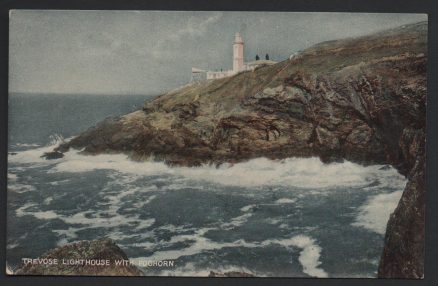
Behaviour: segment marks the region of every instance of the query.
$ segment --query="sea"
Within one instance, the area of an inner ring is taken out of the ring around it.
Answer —
[[[45,160],[41,155],[104,119],[138,110],[149,97],[140,95],[130,96],[31,94],[9,94],[7,201],[7,264],[12,269],[18,268],[22,258],[36,258],[53,248],[77,241],[107,238],[114,240],[132,261],[173,261],[173,267],[146,266],[141,268],[147,276],[207,276],[211,271],[220,272],[237,271],[263,277],[376,277],[380,257],[383,248],[386,225],[401,196],[407,180],[389,165],[362,166],[348,161],[324,164],[317,158],[286,158],[282,160],[271,160],[262,157],[231,165],[190,167],[170,167],[161,162],[133,162],[123,154],[81,155],[79,150],[69,150],[62,159]]]

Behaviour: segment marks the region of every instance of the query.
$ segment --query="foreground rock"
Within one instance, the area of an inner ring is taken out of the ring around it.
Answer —
[[[425,216],[425,191],[426,187],[425,182],[425,158],[421,157],[417,159],[416,164],[408,176],[409,180],[403,195],[395,211],[391,216],[387,226],[387,230],[385,240],[385,246],[378,272],[380,278],[404,277],[409,278],[423,278],[424,274],[424,240],[425,226],[424,222]]]
[[[71,259],[110,260],[110,266],[104,266],[76,265],[75,266],[58,264],[59,265],[23,265],[13,273],[19,275],[75,275],[98,276],[142,276],[143,274],[138,268],[132,265],[122,266],[116,266],[114,261],[122,259],[127,260],[127,256],[115,243],[108,239],[101,239],[103,240],[85,241],[79,242],[62,246],[52,250],[39,257],[42,259],[46,258],[50,259],[67,260]]]
[[[171,165],[196,166],[202,164],[220,164],[226,162],[237,162],[263,156],[274,159],[296,156],[300,157],[319,156],[325,163],[345,159],[364,164],[391,164],[408,177],[409,181],[400,203],[389,222],[384,251],[379,269],[379,277],[417,278],[422,276],[424,253],[424,184],[427,43],[427,22],[410,25],[360,38],[327,42],[312,47],[290,60],[227,78],[187,86],[158,97],[144,106],[143,110],[106,120],[57,148],[56,152],[67,152],[70,148],[83,149],[83,154],[125,153],[135,160],[159,160]]]

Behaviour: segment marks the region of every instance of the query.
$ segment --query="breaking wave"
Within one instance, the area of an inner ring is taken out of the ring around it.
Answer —
[[[279,160],[259,158],[235,164],[224,164],[218,167],[207,165],[196,167],[170,167],[160,161],[133,162],[124,154],[83,155],[77,150],[67,151],[62,159],[46,160],[40,156],[64,141],[61,137],[53,140],[52,145],[9,154],[8,159],[12,166],[8,175],[9,190],[19,193],[34,191],[40,187],[27,185],[33,181],[20,181],[25,177],[15,168],[36,168],[43,165],[42,170],[49,173],[53,180],[47,183],[62,195],[70,181],[74,181],[72,174],[77,174],[99,170],[108,170],[113,172],[104,172],[106,182],[100,189],[96,206],[69,210],[62,210],[52,207],[57,201],[55,192],[40,200],[28,200],[17,206],[15,213],[16,217],[32,216],[46,224],[51,220],[60,220],[59,226],[49,229],[56,234],[56,244],[61,245],[81,239],[88,230],[105,230],[105,236],[113,239],[122,247],[136,251],[132,259],[161,260],[176,259],[229,248],[281,248],[301,265],[304,273],[313,277],[327,277],[332,276],[321,267],[321,246],[326,247],[318,233],[305,228],[320,228],[313,221],[301,226],[294,226],[294,219],[302,217],[302,208],[315,203],[323,207],[336,207],[325,200],[328,196],[339,195],[331,190],[349,191],[353,188],[361,188],[355,194],[361,193],[364,199],[358,200],[358,204],[366,203],[348,213],[352,219],[346,225],[364,228],[380,235],[384,234],[389,214],[396,206],[407,180],[393,168],[385,165],[363,166],[348,161],[326,164],[315,158],[290,158]],[[181,195],[177,191],[186,190],[203,190],[214,196],[222,191],[233,192],[241,201],[236,203],[231,216],[225,216],[227,207],[220,205],[221,196],[217,197],[219,209],[211,214],[220,219],[199,225],[184,221],[180,226],[177,221],[158,216],[153,206],[167,199],[172,203],[173,196]],[[182,276],[208,276],[207,270],[189,261],[168,274]],[[254,240],[245,235],[245,227],[255,224],[260,225],[265,224],[279,232],[274,236],[261,235]],[[265,272],[246,266],[239,267],[231,264],[224,268],[219,267],[212,270],[223,272],[230,271],[240,271],[260,276],[269,275],[269,271]],[[230,240],[214,240],[217,232],[230,233]],[[273,192],[259,192],[268,189]]]
[[[404,191],[396,191],[391,193],[385,194],[381,194],[371,197],[364,205],[359,208],[359,213],[355,222],[351,225],[358,227],[362,227],[364,228],[382,235],[384,235],[386,230],[386,226],[389,219],[390,215],[396,207]]]
[[[174,243],[188,241],[192,241],[191,245],[183,249],[158,251],[151,256],[134,258],[131,260],[156,260],[156,261],[169,259],[174,260],[184,256],[194,255],[204,251],[219,250],[225,248],[243,247],[248,248],[266,247],[272,245],[278,245],[287,248],[300,248],[300,253],[298,259],[303,268],[303,272],[313,277],[324,278],[328,277],[327,272],[320,268],[320,260],[321,247],[316,244],[316,240],[306,235],[297,235],[290,238],[278,239],[269,239],[259,242],[249,242],[241,239],[231,242],[216,242],[204,237],[204,234],[212,228],[205,228],[196,231],[195,234],[174,236],[168,243]],[[184,276],[190,276],[190,273],[194,274],[198,276],[202,274],[193,270],[189,273],[180,273]],[[249,273],[254,273],[248,269],[242,270],[241,268],[237,271],[243,271]]]
[[[289,158],[281,160],[272,160],[265,158],[259,158],[232,165],[224,164],[218,167],[207,165],[199,167],[170,167],[162,162],[134,162],[125,155],[121,154],[82,155],[76,150],[65,153],[64,158],[53,160],[46,160],[40,157],[44,152],[50,151],[54,147],[45,147],[16,153],[18,154],[8,157],[9,162],[53,165],[49,172],[65,172],[78,173],[101,169],[112,170],[122,173],[139,176],[146,176],[166,174],[195,181],[199,181],[229,186],[251,187],[270,186],[287,186],[303,188],[310,188],[357,187],[376,186],[403,189],[407,180],[393,168],[382,165],[363,166],[347,161],[340,163],[333,163],[325,164],[315,157],[309,158]]]

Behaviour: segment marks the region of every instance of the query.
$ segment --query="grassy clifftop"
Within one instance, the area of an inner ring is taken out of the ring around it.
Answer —
[[[186,86],[170,92],[157,98],[152,102],[146,104],[146,108],[161,106],[165,109],[171,109],[177,104],[188,104],[192,102],[198,102],[204,107],[220,104],[222,108],[208,110],[218,112],[226,110],[232,112],[238,111],[239,104],[245,98],[268,87],[275,87],[282,83],[289,75],[299,72],[317,75],[336,72],[343,68],[369,62],[378,59],[406,53],[416,54],[420,52],[426,52],[427,38],[427,22],[421,22],[363,37],[324,42],[308,48],[292,60],[286,60],[271,66],[262,67],[252,72],[243,72],[235,76]]]

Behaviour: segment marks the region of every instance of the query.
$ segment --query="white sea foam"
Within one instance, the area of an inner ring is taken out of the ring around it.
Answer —
[[[55,165],[51,172],[66,172],[79,173],[102,169],[113,170],[123,173],[138,175],[155,175],[171,173],[171,169],[163,163],[157,162],[135,162],[129,159],[126,155],[120,154],[85,155],[81,155],[76,151],[65,152],[65,155],[56,166]]]
[[[8,154],[8,163],[30,164],[32,164],[35,166],[40,166],[44,164],[44,159],[40,157],[45,152],[46,152],[52,149],[48,147],[44,148],[33,149],[19,152],[17,152],[14,155]]]
[[[153,218],[149,219],[141,219],[135,228],[136,230],[140,230],[145,229],[150,227],[155,223],[155,219]]]
[[[61,245],[76,239],[77,237],[77,232],[89,229],[98,228],[107,228],[109,235],[114,231],[121,227],[128,226],[136,231],[143,232],[155,223],[155,218],[140,218],[138,214],[120,214],[119,211],[123,203],[123,198],[133,195],[147,193],[157,189],[156,186],[144,187],[133,186],[128,184],[136,180],[129,175],[124,176],[120,174],[110,174],[111,179],[101,191],[102,197],[99,203],[100,207],[98,211],[92,209],[80,211],[69,215],[60,212],[49,210],[42,212],[36,203],[26,203],[14,211],[19,218],[26,215],[42,220],[46,220],[59,219],[69,225],[69,229],[51,229],[61,237],[57,244]],[[48,205],[53,199],[53,197],[46,197],[42,204]],[[146,204],[155,199],[154,194],[141,203]],[[18,184],[14,184],[15,188],[19,188]]]
[[[247,212],[254,209],[256,206],[255,204],[253,204],[245,206],[240,209],[242,212]]]
[[[137,233],[127,234],[126,232],[116,231],[108,232],[105,236],[117,242],[120,246],[130,247],[134,244],[130,241],[127,245],[122,240],[135,238],[138,241],[144,241],[151,238],[154,235],[152,231],[148,231],[142,230],[141,232]]]
[[[180,257],[194,255],[203,251],[216,250],[228,247],[263,247],[274,244],[280,245],[286,248],[300,248],[299,261],[303,267],[304,273],[317,277],[328,277],[327,273],[320,267],[320,260],[321,249],[313,238],[303,235],[294,236],[288,239],[274,239],[257,242],[250,242],[239,240],[224,243],[212,241],[203,235],[208,231],[214,229],[232,229],[246,223],[254,214],[255,204],[244,206],[240,209],[241,214],[224,223],[217,223],[210,227],[194,230],[193,234],[179,234],[177,228],[187,233],[188,228],[165,226],[152,230],[151,226],[155,223],[154,218],[141,219],[135,214],[122,215],[118,212],[128,196],[142,197],[134,206],[141,207],[155,199],[157,195],[149,193],[161,190],[177,191],[186,186],[192,186],[194,182],[205,182],[229,186],[254,187],[273,186],[307,188],[305,195],[311,194],[318,195],[326,194],[326,188],[343,187],[365,187],[371,184],[381,188],[385,186],[395,189],[403,189],[407,180],[392,168],[381,168],[382,166],[362,166],[349,162],[324,164],[317,158],[290,158],[282,160],[256,159],[232,165],[225,164],[217,168],[212,166],[190,167],[169,167],[159,162],[133,162],[124,155],[109,155],[87,156],[81,155],[75,150],[66,153],[64,158],[53,160],[46,160],[40,157],[43,152],[51,151],[54,147],[45,147],[21,152],[8,158],[16,163],[29,163],[42,164],[51,166],[50,172],[59,172],[78,173],[104,169],[116,171],[109,174],[110,180],[102,190],[101,210],[84,210],[71,215],[67,215],[53,211],[36,211],[35,204],[25,204],[16,210],[16,216],[31,215],[41,220],[60,219],[71,226],[65,230],[52,229],[60,236],[59,245],[77,239],[79,231],[94,228],[111,228],[107,233],[108,237],[118,240],[126,238],[136,238],[135,246],[151,250],[154,244],[144,240],[137,240],[140,236],[145,238],[153,236],[153,232],[168,227],[171,232],[176,233],[170,241],[160,242],[163,250],[155,251],[148,259],[176,259]],[[363,207],[359,208],[359,214],[353,225],[363,227],[379,233],[384,233],[387,219],[397,203],[396,193],[400,196],[401,192],[395,192],[390,194],[373,196]],[[171,176],[168,180],[172,183],[160,188],[154,185],[148,187],[132,185],[139,177],[165,174]],[[179,242],[185,242],[189,245],[183,249],[165,250],[165,246],[170,246]],[[281,197],[272,204],[295,204],[295,199]],[[120,234],[120,228],[128,226],[140,232],[136,234]],[[288,225],[271,219],[272,224],[280,224],[279,228],[288,229]],[[244,272],[253,273],[247,268]]]
[[[32,215],[37,218],[43,220],[47,220],[54,219],[58,218],[58,214],[53,211],[40,211],[36,212],[32,212]]]
[[[269,218],[265,219],[266,222],[270,224],[277,225],[277,224],[281,224],[281,222],[285,219],[281,218]]]
[[[50,145],[45,146],[26,150],[24,151],[19,151],[14,154],[8,154],[8,162],[10,163],[27,164],[31,164],[36,167],[44,165],[49,165],[61,159],[47,160],[41,157],[44,153],[53,151],[53,149],[57,147],[62,141],[53,140]]]
[[[133,203],[133,207],[138,209],[143,207],[148,204],[158,196],[155,195],[153,195],[149,197],[144,201],[141,201]]]
[[[59,217],[60,216],[53,211],[29,211],[28,209],[37,205],[38,204],[32,203],[28,203],[15,210],[17,217],[21,217],[27,215],[31,215],[35,217],[36,218],[43,220],[47,220],[54,219]]]
[[[274,202],[277,204],[289,204],[297,202],[295,201],[297,200],[286,198],[281,198],[276,201]]]
[[[19,246],[20,244],[16,242],[17,243],[9,243],[7,244],[7,248],[8,250],[13,249]]]
[[[195,228],[190,227],[186,225],[181,225],[165,224],[167,225],[163,225],[154,229],[154,231],[161,231],[165,230],[166,231],[170,231],[174,233],[184,232],[189,231],[195,230]]]
[[[397,183],[404,182],[404,177],[397,173],[396,169],[390,168],[387,170],[379,170],[381,166],[370,166],[366,167],[350,162],[324,164],[317,158],[290,158],[278,161],[265,158],[259,158],[245,162],[232,165],[232,166],[225,164],[217,168],[210,166],[191,168],[184,167],[175,169],[175,173],[191,179],[210,182],[225,185],[248,187],[252,187],[272,185],[291,186],[306,188],[326,188],[342,186],[343,187],[358,187],[367,185],[377,178],[381,184],[390,182],[392,186]]]
[[[136,193],[139,189],[131,189],[126,191],[110,194],[103,197],[109,201],[107,209],[99,211],[89,210],[82,211],[71,215],[66,215],[52,211],[38,211],[33,208],[38,205],[34,203],[28,203],[18,208],[15,212],[18,217],[29,215],[42,220],[46,220],[57,219],[61,220],[67,224],[73,226],[66,230],[61,230],[53,229],[52,231],[65,237],[59,242],[61,244],[77,237],[76,232],[87,229],[98,228],[116,228],[126,226],[142,231],[152,226],[155,222],[155,218],[144,219],[139,217],[139,215],[122,215],[117,212],[120,209],[121,199],[126,196]]]
[[[132,243],[131,242],[130,247],[137,247],[141,248],[150,249],[154,248],[156,245],[156,243],[151,242],[147,242],[146,240],[146,242],[136,243]]]
[[[402,189],[407,181],[393,167],[382,169],[382,165],[364,166],[350,162],[324,164],[317,158],[289,158],[282,160],[270,160],[266,158],[259,158],[232,165],[224,164],[219,167],[207,165],[199,167],[170,167],[161,162],[133,162],[124,154],[108,154],[93,156],[80,155],[77,151],[66,152],[64,158],[56,160],[54,166],[50,172],[85,172],[100,169],[114,170],[122,173],[143,176],[160,175],[165,174],[174,176],[173,181],[181,178],[231,186],[251,187],[266,186],[292,186],[306,188],[359,187],[364,187],[377,182],[380,187],[386,186],[397,189]],[[171,185],[166,187],[171,190]],[[17,156],[22,157],[20,152]],[[178,184],[177,189],[182,187]]]
[[[59,236],[64,237],[64,238],[59,241],[58,244],[58,245],[62,245],[68,242],[68,239],[74,239],[78,237],[76,232],[80,229],[84,229],[82,228],[78,228],[70,227],[67,229],[55,230],[51,230]]]
[[[16,181],[18,177],[17,176],[16,174],[10,173],[8,171],[7,176],[8,181]]]
[[[329,276],[324,270],[319,267],[321,263],[319,260],[320,256],[321,248],[317,245],[315,240],[305,235],[298,235],[288,239],[270,239],[259,242],[248,242],[242,239],[231,242],[216,242],[204,237],[204,234],[212,228],[205,228],[195,231],[195,234],[174,236],[168,243],[169,244],[175,243],[183,241],[188,242],[193,242],[187,247],[182,249],[157,251],[150,256],[146,257],[137,257],[132,260],[164,260],[166,259],[175,260],[181,257],[194,255],[204,251],[217,250],[225,248],[241,247],[250,248],[265,247],[271,245],[279,245],[287,248],[291,248],[295,247],[301,249],[300,254],[298,259],[303,268],[303,272],[310,276],[324,278]],[[197,270],[196,275],[203,276],[203,274]],[[245,271],[251,273],[250,269]]]
[[[8,182],[8,190],[18,193],[23,193],[31,191],[35,191],[36,189],[34,186],[30,185],[16,183],[10,184],[12,183]]]
[[[63,135],[55,133],[55,134],[50,135],[49,138],[50,141],[48,145],[51,146],[59,146],[60,144],[65,142]]]
[[[301,236],[296,236],[292,238],[292,244],[299,247],[303,249],[300,254],[299,260],[303,268],[303,272],[311,276],[321,278],[325,278],[329,275],[322,269],[318,267],[321,263],[319,260],[321,249],[318,245],[316,245],[314,240],[307,236],[299,235]]]
[[[341,163],[324,164],[317,157],[309,158],[289,158],[281,160],[272,160],[265,158],[259,158],[232,165],[224,164],[219,167],[207,165],[199,167],[170,167],[161,162],[134,162],[124,154],[81,155],[77,149],[65,153],[63,158],[52,160],[41,158],[44,152],[52,151],[63,140],[59,139],[53,141],[53,145],[19,152],[15,155],[8,155],[9,162],[18,163],[31,163],[39,165],[54,165],[50,172],[70,172],[75,173],[103,169],[113,170],[126,174],[144,176],[168,174],[174,176],[173,180],[180,178],[232,186],[252,187],[263,186],[292,186],[306,188],[328,188],[341,186],[346,187],[366,187],[374,182],[380,187],[385,186],[397,189],[402,189],[407,181],[393,167],[381,168],[383,165],[365,166],[346,161]]]
[[[221,224],[220,227],[225,230],[229,230],[244,225],[253,214],[253,209],[257,207],[257,205],[253,204],[242,207],[240,210],[245,213],[241,215],[233,218],[228,222],[224,223]]]
[[[26,143],[16,143],[15,146],[18,147],[38,147],[41,145],[37,144],[31,143],[32,144]]]
[[[223,223],[221,226],[222,229],[227,230],[233,229],[240,226],[244,225],[253,214],[254,213],[249,212],[234,218],[229,222]]]
[[[66,179],[64,180],[49,182],[50,185],[54,185],[56,186],[61,184],[66,183],[70,181],[69,179]]]
[[[216,268],[210,270],[208,269],[204,269],[198,266],[191,262],[190,262],[181,267],[176,268],[178,269],[164,270],[159,272],[160,276],[174,276],[183,277],[181,276],[190,277],[208,277],[211,270],[217,273],[236,272],[242,272],[254,275],[255,276],[260,277],[267,276],[262,274],[253,272],[253,271],[245,267],[238,266],[232,265],[228,265],[225,267],[214,267]],[[147,271],[147,269],[144,270]]]
[[[351,225],[358,227],[362,227],[377,233],[384,235],[386,230],[386,226],[389,219],[390,215],[396,207],[404,191],[396,191],[391,193],[385,194],[381,194],[371,197],[364,205],[359,208],[359,213],[355,222]]]
[[[15,211],[17,217],[21,217],[29,213],[27,212],[29,211],[25,211],[29,208],[36,205],[35,203],[27,203],[23,205],[17,209]]]
[[[9,275],[14,275],[14,271],[12,267],[11,268],[7,262],[6,263],[6,274]]]
[[[58,214],[56,218],[58,218],[62,220],[68,224],[77,225],[84,225],[87,229],[94,228],[109,228],[120,227],[126,225],[131,226],[135,228],[142,229],[150,226],[154,223],[155,219],[141,219],[137,216],[131,216],[117,215],[113,217],[99,217],[99,212],[95,213],[92,211],[86,211],[77,213],[71,216],[64,216]],[[29,214],[34,215],[34,212]],[[105,214],[105,212],[101,212]]]

